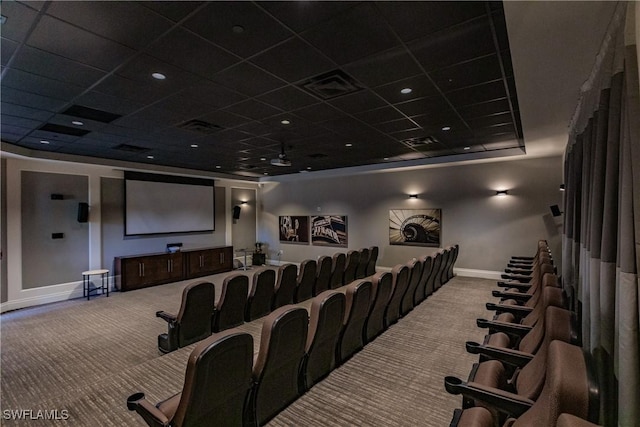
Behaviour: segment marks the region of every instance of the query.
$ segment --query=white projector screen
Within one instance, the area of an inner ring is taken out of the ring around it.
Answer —
[[[210,232],[215,229],[214,214],[214,181],[180,177],[133,173],[127,172],[125,176],[125,235],[130,236],[136,235],[199,232]]]

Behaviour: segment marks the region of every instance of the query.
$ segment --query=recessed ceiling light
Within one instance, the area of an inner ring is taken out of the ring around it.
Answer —
[[[43,144],[50,144],[50,141],[44,140],[40,140],[40,143]]]
[[[268,175],[269,173],[268,172],[264,172],[263,175]]]
[[[154,156],[152,155],[148,155],[147,158],[150,159],[154,159]]]
[[[305,169],[309,170],[313,169],[309,166]]]
[[[167,77],[163,74],[158,72],[155,72],[150,75],[155,79],[160,80],[165,80],[166,78]]]
[[[74,120],[74,121],[70,122],[74,125],[78,126],[82,126],[85,124],[81,121]]]
[[[388,157],[384,157],[384,158],[382,159],[386,161],[390,159]]]
[[[198,148],[199,147],[198,144],[191,144],[191,146],[190,144],[191,148]]]
[[[264,157],[261,157],[260,159],[261,161],[265,161],[268,160]]]
[[[465,148],[464,146],[464,150],[469,150],[472,148],[470,146],[466,146]]]
[[[232,26],[232,31],[237,34],[243,33],[244,31],[244,27],[240,25],[236,25]]]
[[[354,145],[351,143],[347,143],[346,142],[345,147],[351,147]]]
[[[215,167],[216,169],[220,169],[222,167],[220,165],[216,165]]]
[[[399,91],[403,94],[408,94],[412,92],[412,89],[410,88],[404,88]]]
[[[291,123],[290,120],[284,119],[285,120],[281,120],[281,124],[285,125],[289,125]]]
[[[442,126],[442,131],[447,131],[451,130],[451,127],[449,126],[444,126],[443,128]]]

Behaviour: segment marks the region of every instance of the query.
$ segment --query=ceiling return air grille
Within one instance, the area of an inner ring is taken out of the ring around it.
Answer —
[[[344,72],[340,70],[335,70],[311,78],[300,85],[301,88],[314,95],[324,100],[332,99],[341,96],[357,92],[362,88],[355,79]]]
[[[177,126],[178,128],[189,131],[202,134],[211,134],[223,129],[221,126],[196,119],[194,119],[182,123]]]

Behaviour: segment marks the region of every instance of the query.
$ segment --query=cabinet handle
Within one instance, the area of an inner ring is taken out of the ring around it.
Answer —
[[[200,255],[199,258],[200,267],[202,268],[204,266],[203,263],[204,265],[203,259],[203,255]]]
[[[167,260],[167,268],[168,272],[171,272],[170,260]]]
[[[144,263],[141,263],[142,278],[143,277],[145,276],[145,267]]]
[[[173,259],[170,260],[171,272],[173,272]]]
[[[220,254],[220,264],[224,264],[224,254],[222,251]]]

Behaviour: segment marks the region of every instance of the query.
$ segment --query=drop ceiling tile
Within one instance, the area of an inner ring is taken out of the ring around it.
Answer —
[[[39,23],[29,38],[28,45],[47,51],[78,62],[104,70],[112,70],[126,59],[133,55],[135,51],[118,43],[96,35],[56,19],[49,16],[43,16]]]
[[[224,107],[244,100],[248,97],[237,92],[231,91],[226,88],[212,82],[202,82],[188,87],[180,92],[179,94],[200,103],[218,107]]]
[[[366,111],[359,113],[355,114],[356,117],[365,122],[369,124],[376,124],[389,121],[401,119],[405,116],[396,109],[392,107],[383,107],[372,110]]]
[[[64,114],[56,114],[48,120],[48,124],[49,123],[60,125],[76,129],[83,131],[90,131],[99,130],[105,127],[107,124],[98,121],[82,118]],[[77,120],[81,121],[84,124],[80,126],[75,125],[71,122]]]
[[[442,91],[446,92],[495,80],[502,78],[502,72],[500,67],[500,63],[496,54],[490,55],[461,63],[448,67],[430,72],[430,76]]]
[[[2,87],[2,101],[18,105],[54,112],[60,110],[67,102],[63,100],[34,94],[20,90],[13,89],[8,87]]]
[[[293,111],[294,114],[314,123],[340,118],[345,114],[328,104],[324,103],[320,103],[312,105]]]
[[[43,96],[65,100],[70,100],[76,97],[82,92],[83,88],[75,85],[58,81],[44,77],[14,69],[8,69],[3,77],[2,83],[4,87],[8,87],[16,89],[27,88],[31,93]]]
[[[148,49],[149,54],[166,62],[174,65],[205,78],[210,78],[213,74],[239,62],[240,58],[231,54],[209,42],[181,28],[177,28],[161,38]]]
[[[408,101],[412,99],[430,97],[438,94],[437,89],[426,76],[422,75],[415,76],[374,88],[372,91],[376,93],[392,104]],[[410,88],[411,92],[407,94],[401,93],[401,89]]]
[[[74,101],[79,105],[120,115],[126,115],[142,108],[144,104],[125,99],[112,96],[95,91],[91,91],[82,95]]]
[[[400,80],[404,78],[411,77],[422,73],[421,69],[404,47],[396,48],[377,54],[366,57],[354,62],[347,64],[343,67],[346,72],[368,87],[374,87]]]
[[[0,62],[2,66],[6,66],[18,47],[18,43],[5,38],[0,38]]]
[[[466,121],[474,118],[496,114],[502,114],[510,111],[510,106],[509,101],[506,97],[501,99],[494,100],[460,107],[457,110]]]
[[[51,2],[47,10],[47,14],[89,31],[93,33],[135,49],[143,48],[170,28],[171,23],[136,2],[66,2]]]
[[[285,28],[254,4],[250,2],[238,1],[240,2],[212,2],[200,12],[186,21],[183,25],[187,28],[222,47],[242,57],[246,58],[290,37],[292,33]],[[242,26],[243,32],[237,32],[233,30],[234,26]]]
[[[256,120],[260,120],[276,114],[281,113],[281,111],[270,106],[262,102],[253,99],[249,99],[233,105],[224,109],[224,111],[232,113],[252,119]]]
[[[23,42],[25,38],[28,34],[29,30],[37,16],[38,12],[31,7],[28,3],[21,3],[14,1],[2,1],[2,15],[6,17],[6,21],[2,25],[2,37],[12,40],[19,43]]]
[[[426,98],[417,99],[395,104],[393,106],[408,116],[417,116],[441,111],[450,110],[451,108],[444,98],[438,95]]]
[[[516,139],[515,128],[511,122],[506,124],[493,126],[489,127],[479,128],[474,129],[474,135],[481,138],[484,137],[497,137],[502,138],[507,135],[511,135],[511,138]]]
[[[359,59],[397,46],[398,42],[393,33],[388,27],[384,18],[372,3],[366,2],[348,10],[336,17],[308,31],[302,33],[302,37],[314,45],[326,55],[331,58],[339,64],[345,64]]]
[[[387,133],[391,133],[395,132],[412,130],[420,127],[414,122],[410,120],[404,119],[395,120],[382,123],[378,123],[373,126],[383,132]]]
[[[14,142],[20,141],[22,139],[32,131],[31,127],[28,128],[19,126],[15,126],[5,121],[4,115],[2,118],[2,122],[0,122],[0,132],[2,136],[3,141]]]
[[[386,1],[376,3],[393,28],[404,41],[410,41],[468,21],[472,19],[486,15],[486,9],[485,2],[453,1],[425,1],[415,2],[410,9],[402,2]]]
[[[503,81],[501,79],[486,83],[449,92],[446,95],[453,105],[457,106],[463,106],[475,104],[483,102],[495,100],[507,97],[505,90]]]
[[[487,116],[479,117],[474,119],[470,119],[468,122],[471,127],[475,129],[475,128],[488,127],[498,125],[504,125],[509,124],[513,122],[513,118],[510,112],[498,114]]]
[[[5,116],[11,116],[34,120],[41,122],[46,121],[52,116],[52,112],[32,108],[13,104],[2,101],[0,109],[2,113],[3,121]]]
[[[229,112],[220,110],[216,110],[199,116],[199,119],[222,127],[223,128],[232,128],[240,125],[248,121],[249,119],[237,115]]]
[[[153,10],[157,13],[175,22],[177,22],[184,18],[190,13],[191,13],[197,8],[201,6],[204,2],[198,1],[143,1],[139,3],[143,6]]]
[[[472,21],[467,25],[453,28],[435,33],[428,37],[418,39],[408,44],[409,48],[427,72],[442,68],[475,58],[495,53],[492,32],[485,18]]]
[[[332,99],[328,102],[333,106],[349,114],[353,114],[381,107],[386,105],[385,101],[368,90],[364,89],[352,94]]]
[[[173,93],[164,86],[143,85],[139,82],[115,75],[111,75],[95,87],[95,92],[107,95],[112,97],[125,99],[140,104],[145,105],[153,103]]]
[[[291,82],[296,82],[317,75],[335,68],[334,64],[328,59],[322,55],[298,38],[291,38],[250,59],[251,62],[261,68],[268,71],[285,80]]]
[[[133,80],[144,86],[165,94],[172,93],[195,84],[203,83],[205,79],[159,59],[145,54],[141,54],[116,71],[116,75]],[[166,75],[166,79],[162,80],[157,80],[151,76],[156,72]]]
[[[315,26],[319,25],[324,21],[328,20],[359,4],[361,2],[351,1],[347,2],[333,1],[301,2],[296,3],[295,7],[291,7],[291,2],[287,1],[262,1],[257,4],[265,9],[271,14],[286,25],[295,31],[300,32]]]
[[[287,86],[260,96],[257,99],[274,107],[284,111],[290,111],[299,109],[309,105],[317,103],[317,99],[300,90],[293,86]]]
[[[227,88],[244,94],[250,96],[257,96],[266,92],[276,89],[285,85],[285,82],[267,73],[248,63],[241,63],[212,76],[211,80]]]

